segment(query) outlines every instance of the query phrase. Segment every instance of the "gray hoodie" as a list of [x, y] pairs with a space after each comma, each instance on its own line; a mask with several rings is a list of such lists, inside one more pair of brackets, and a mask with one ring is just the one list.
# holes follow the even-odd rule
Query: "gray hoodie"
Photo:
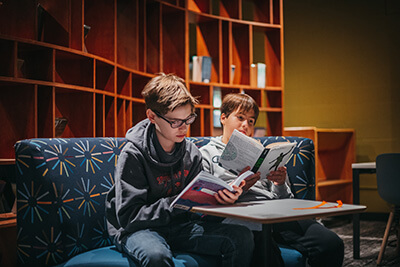
[[117, 163], [115, 171], [115, 183], [108, 193], [106, 200], [106, 214], [109, 234], [114, 239], [114, 243], [119, 245], [122, 238], [128, 234], [142, 229], [160, 227], [176, 222], [184, 222], [191, 219], [191, 213], [171, 208], [170, 204], [177, 195], [202, 169], [201, 160], [201, 154], [195, 145], [187, 140], [176, 144], [175, 149], [172, 153], [167, 153], [162, 149], [155, 132], [155, 126], [147, 119], [140, 122], [128, 131], [126, 135], [128, 142], [123, 149]]
[[[237, 176], [231, 173], [219, 165], [219, 159], [226, 145], [222, 141], [222, 137], [221, 136], [217, 137], [213, 137], [208, 144], [200, 148], [203, 158], [203, 169], [207, 171], [215, 176], [220, 178], [229, 183], [237, 177]], [[286, 179], [286, 183], [278, 186], [273, 184], [272, 182], [266, 179], [266, 177], [261, 177], [259, 181], [250, 188], [248, 192], [244, 192], [238, 201], [263, 200], [268, 199], [291, 198], [293, 197], [289, 184], [288, 178]]]

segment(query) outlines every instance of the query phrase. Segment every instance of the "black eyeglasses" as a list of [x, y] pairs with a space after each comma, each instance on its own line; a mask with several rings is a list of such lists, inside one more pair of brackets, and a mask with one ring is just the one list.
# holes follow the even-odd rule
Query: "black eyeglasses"
[[184, 123], [187, 125], [188, 125], [192, 124], [195, 120], [197, 116], [197, 114], [195, 113], [189, 116], [187, 119], [181, 120], [180, 119], [170, 120], [161, 115], [159, 112], [155, 111], [153, 111], [156, 115], [164, 120], [170, 124], [171, 128], [177, 128], [181, 127]]
[[169, 123], [173, 129], [181, 127], [184, 123], [187, 125], [188, 125], [192, 124], [195, 120], [198, 114], [194, 113], [188, 117], [186, 118], [188, 119], [180, 120], [176, 119], [174, 120], [170, 120], [166, 118], [158, 112], [153, 110], [154, 113], [159, 117]]

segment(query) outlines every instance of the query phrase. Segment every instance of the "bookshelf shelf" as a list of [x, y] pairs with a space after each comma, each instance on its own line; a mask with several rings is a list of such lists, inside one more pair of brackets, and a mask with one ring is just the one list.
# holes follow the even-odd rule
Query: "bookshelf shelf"
[[[283, 135], [283, 63], [283, 49], [282, 0], [259, 1], [255, 0], [186, 0], [147, 1], [141, 0], [124, 1], [110, 0], [47, 0], [22, 0], [20, 1], [4, 1], [0, 8], [0, 119], [5, 127], [0, 131], [1, 159], [14, 158], [13, 146], [20, 139], [40, 137], [72, 137], [123, 136], [131, 126], [145, 118], [145, 106], [141, 91], [146, 83], [158, 72], [174, 73], [183, 78], [191, 93], [199, 99], [200, 103], [196, 108], [198, 118], [190, 129], [190, 136], [210, 136], [216, 134], [213, 123], [213, 113], [218, 107], [213, 106], [214, 89], [220, 90], [222, 97], [231, 92], [246, 92], [255, 98], [263, 114], [258, 122], [267, 128], [268, 135]], [[212, 57], [210, 82], [193, 82], [191, 78], [191, 59], [193, 55]], [[251, 86], [250, 64], [258, 62], [265, 63], [267, 67], [265, 88]], [[68, 121], [63, 131], [55, 127], [55, 121], [65, 117]]]

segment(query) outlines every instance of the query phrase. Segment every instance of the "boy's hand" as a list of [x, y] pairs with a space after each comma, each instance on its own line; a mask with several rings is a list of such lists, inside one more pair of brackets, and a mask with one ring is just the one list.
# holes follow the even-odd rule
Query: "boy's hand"
[[283, 167], [278, 168], [278, 170], [276, 171], [271, 171], [267, 177], [267, 179], [271, 181], [276, 185], [280, 185], [284, 184], [286, 180], [287, 168], [283, 166]]
[[[248, 177], [244, 180], [246, 185], [242, 186], [243, 191], [248, 191], [260, 178], [260, 172], [256, 172], [256, 173]], [[248, 166], [243, 169], [240, 174], [241, 174], [247, 171], [248, 170], [250, 170], [250, 167]]]
[[220, 190], [214, 195], [218, 203], [225, 205], [234, 204], [242, 193], [243, 191], [242, 187], [245, 185], [245, 181], [242, 181], [239, 187], [234, 185], [232, 186], [235, 191], [236, 192], [230, 192], [228, 189]]

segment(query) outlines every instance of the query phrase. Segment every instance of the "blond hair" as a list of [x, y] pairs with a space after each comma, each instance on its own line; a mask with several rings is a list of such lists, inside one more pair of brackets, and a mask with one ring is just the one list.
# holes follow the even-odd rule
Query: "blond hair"
[[198, 105], [198, 100], [190, 94], [184, 83], [183, 79], [173, 74], [168, 74], [160, 73], [149, 81], [144, 88], [142, 92], [142, 96], [144, 97], [147, 109], [150, 109], [157, 112], [161, 114], [165, 114], [181, 106], [188, 104], [190, 104], [192, 108], [192, 112], [194, 112], [194, 108], [197, 103]]

